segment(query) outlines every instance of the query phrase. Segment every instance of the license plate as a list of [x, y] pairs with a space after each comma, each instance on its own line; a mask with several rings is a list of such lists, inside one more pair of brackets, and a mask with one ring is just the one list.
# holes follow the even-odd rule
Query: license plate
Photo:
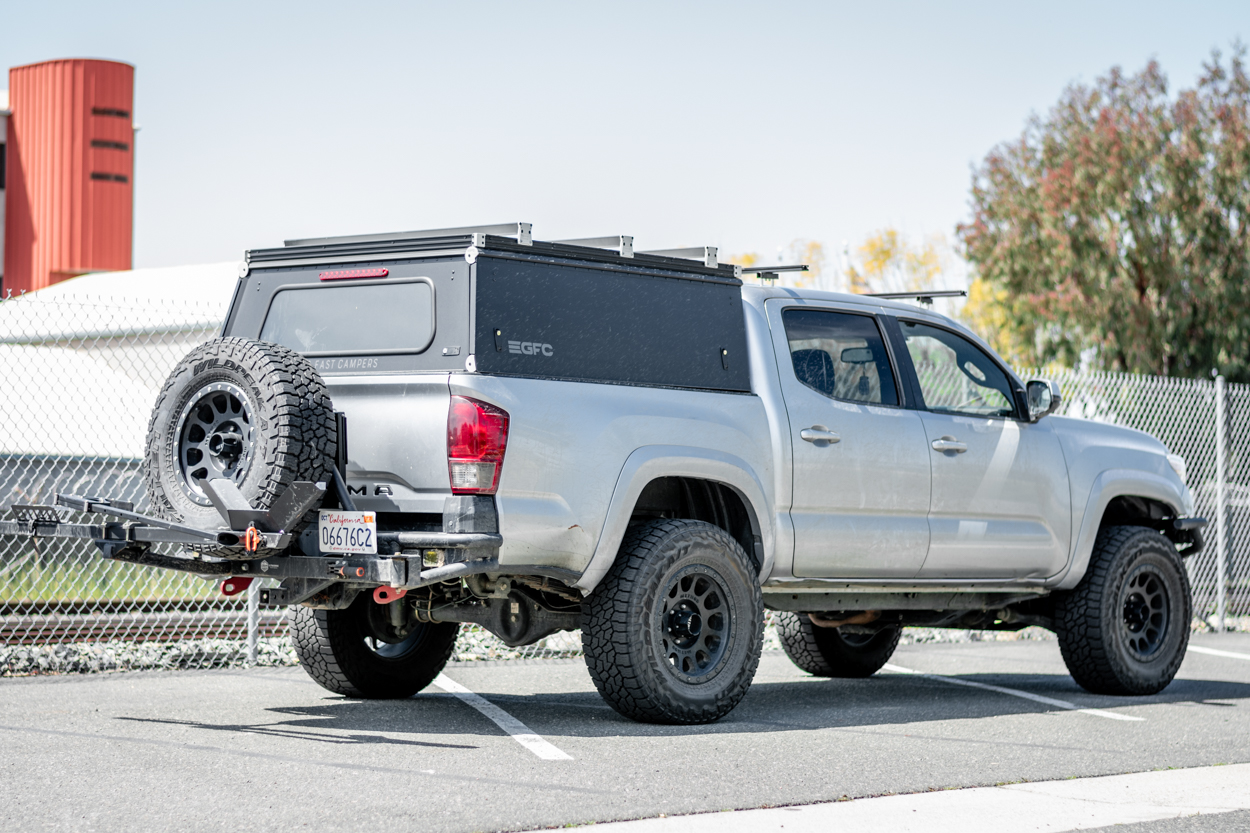
[[372, 512], [325, 510], [319, 512], [319, 536], [320, 550], [326, 552], [356, 554], [377, 554], [376, 514]]

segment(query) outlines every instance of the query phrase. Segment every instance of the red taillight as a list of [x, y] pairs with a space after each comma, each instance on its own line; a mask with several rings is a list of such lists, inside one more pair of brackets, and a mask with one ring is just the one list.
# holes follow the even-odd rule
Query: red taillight
[[493, 494], [497, 488], [507, 441], [509, 417], [505, 411], [486, 403], [465, 397], [452, 395], [448, 420], [448, 460], [452, 494]]

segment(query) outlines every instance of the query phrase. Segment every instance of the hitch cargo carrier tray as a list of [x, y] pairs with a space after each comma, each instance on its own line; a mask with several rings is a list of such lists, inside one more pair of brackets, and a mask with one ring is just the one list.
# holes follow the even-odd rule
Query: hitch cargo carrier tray
[[[502, 571], [496, 554], [503, 538], [499, 534], [404, 531], [378, 533], [378, 555], [289, 555], [293, 536], [285, 530], [324, 499], [326, 484], [300, 481], [292, 484], [268, 512], [251, 508], [231, 481], [213, 479], [202, 484], [227, 525], [220, 529], [202, 529], [135, 512], [131, 503], [112, 499], [56, 494], [53, 505], [12, 505], [14, 519], [0, 521], [0, 535], [41, 539], [60, 538], [92, 540], [106, 559], [190, 573], [206, 578], [259, 577], [294, 580], [261, 592], [261, 603], [274, 606], [299, 603], [333, 583], [407, 590], [470, 575]], [[160, 543], [202, 547], [206, 552], [171, 555], [151, 552], [152, 545]], [[95, 523], [69, 523], [62, 519], [62, 509], [117, 518]], [[568, 570], [528, 566], [525, 572], [566, 580], [576, 578]], [[246, 556], [228, 559], [212, 557], [212, 549], [244, 547]]]
[[[103, 498], [56, 494], [53, 505], [13, 504], [14, 520], [0, 521], [0, 534], [36, 538], [76, 538], [93, 540], [107, 558], [118, 548], [145, 550], [155, 543], [196, 545], [207, 548], [244, 546], [247, 552], [284, 550], [292, 540], [286, 529], [322, 500], [326, 490], [324, 483], [295, 482], [281, 495], [270, 511], [254, 510], [231, 481], [219, 479], [199, 481], [225, 522], [225, 528], [212, 530], [198, 528], [135, 512], [131, 502]], [[111, 516], [122, 520], [100, 523], [67, 523], [61, 518], [60, 507], [84, 513]]]

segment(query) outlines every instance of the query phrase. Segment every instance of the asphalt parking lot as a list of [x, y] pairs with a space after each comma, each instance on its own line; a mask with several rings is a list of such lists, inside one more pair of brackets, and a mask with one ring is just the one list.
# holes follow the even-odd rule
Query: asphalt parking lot
[[804, 676], [780, 653], [766, 653], [750, 693], [728, 718], [704, 728], [638, 725], [618, 716], [600, 701], [580, 660], [450, 665], [443, 685], [405, 701], [357, 702], [326, 693], [296, 668], [6, 679], [0, 682], [0, 772], [4, 786], [0, 817], [5, 829], [270, 829], [506, 830], [729, 809], [800, 804], [894, 793], [1250, 762], [1250, 660], [1218, 653], [1250, 655], [1250, 634], [1198, 635], [1189, 654], [1176, 681], [1160, 695], [1135, 700], [1088, 695], [1067, 677], [1055, 641], [904, 645], [886, 671], [868, 680], [822, 680]]

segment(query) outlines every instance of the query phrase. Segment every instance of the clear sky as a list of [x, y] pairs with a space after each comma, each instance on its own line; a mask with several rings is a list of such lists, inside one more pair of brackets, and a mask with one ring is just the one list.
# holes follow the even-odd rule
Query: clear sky
[[1210, 51], [1250, 37], [1250, 4], [1243, 2], [851, 3], [617, 2], [320, 3], [6, 2], [0, 15], [0, 67], [64, 57], [102, 57], [136, 64], [136, 267], [238, 259], [245, 248], [277, 245], [285, 238], [516, 221], [532, 222], [538, 239], [632, 233], [639, 249], [716, 244], [724, 253], [759, 252], [771, 258], [795, 237], [820, 240], [833, 250], [888, 225], [915, 237], [952, 230], [966, 216], [970, 169], [996, 144], [1019, 135], [1029, 114], [1048, 110], [1069, 82], [1092, 80], [1117, 64], [1132, 72], [1157, 57], [1177, 88], [1191, 85]]

